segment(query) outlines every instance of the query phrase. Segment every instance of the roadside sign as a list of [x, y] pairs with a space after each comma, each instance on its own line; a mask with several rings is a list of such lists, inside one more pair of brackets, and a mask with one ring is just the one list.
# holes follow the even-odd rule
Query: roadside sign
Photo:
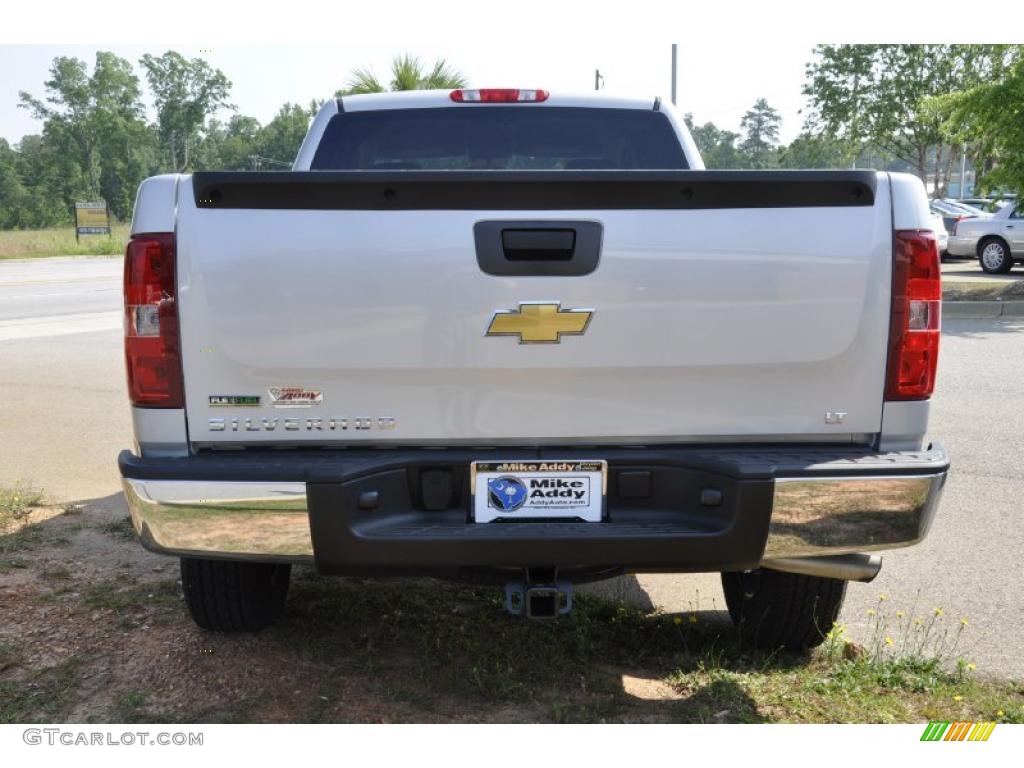
[[108, 208], [105, 201], [98, 202], [75, 202], [75, 211], [76, 240], [80, 239], [80, 235], [110, 235], [111, 231]]

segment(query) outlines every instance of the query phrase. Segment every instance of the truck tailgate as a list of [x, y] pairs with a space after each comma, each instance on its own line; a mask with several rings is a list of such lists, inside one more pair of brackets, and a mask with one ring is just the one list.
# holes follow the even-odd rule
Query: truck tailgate
[[[179, 182], [177, 228], [179, 307], [189, 440], [194, 444], [553, 444], [759, 440], [861, 441], [880, 430], [890, 305], [892, 226], [887, 176], [852, 172], [825, 174], [678, 172], [670, 176], [561, 172], [556, 180], [543, 181], [535, 203], [511, 175], [474, 182], [474, 187], [415, 188], [416, 173], [357, 183], [335, 174], [281, 174], [277, 177], [319, 177], [314, 185], [260, 195], [260, 178], [230, 182], [244, 174], [196, 174]], [[602, 237], [598, 267], [587, 274], [535, 276], [486, 274], [478, 263], [473, 226], [479, 221], [574, 221], [599, 223]], [[559, 343], [520, 344], [516, 337], [485, 336], [493, 317], [534, 301], [593, 312], [584, 334], [562, 336]]]

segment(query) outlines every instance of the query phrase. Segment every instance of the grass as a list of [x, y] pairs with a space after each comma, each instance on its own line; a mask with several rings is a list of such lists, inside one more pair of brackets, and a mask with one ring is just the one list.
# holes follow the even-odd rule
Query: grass
[[19, 481], [12, 487], [0, 487], [0, 533], [4, 532], [16, 523], [23, 521], [34, 508], [40, 506], [44, 503], [44, 496], [42, 491]]
[[122, 579], [112, 579], [87, 585], [82, 592], [82, 602], [85, 607], [94, 610], [106, 610], [121, 614], [130, 613], [147, 605], [176, 605], [182, 602], [177, 580], [166, 580], [158, 582], [127, 583]]
[[989, 282], [959, 281], [953, 278], [943, 279], [942, 294], [944, 301], [1004, 301], [1024, 299], [1024, 281], [1016, 280], [1008, 282], [995, 280]]
[[17, 680], [0, 680], [0, 723], [55, 722], [67, 710], [73, 700], [74, 693], [81, 681], [79, 673], [80, 661], [77, 657], [71, 657], [53, 666], [31, 671], [27, 677]]
[[80, 242], [76, 242], [74, 227], [68, 226], [59, 228], [35, 230], [8, 230], [0, 231], [0, 260], [70, 255], [108, 255], [123, 254], [127, 243], [130, 225], [114, 223], [111, 237], [92, 235], [83, 235]]
[[[32, 511], [46, 502], [42, 491], [19, 481], [10, 487], [0, 486], [0, 555], [23, 551], [36, 547], [43, 541], [43, 536], [38, 526], [27, 525], [28, 518]], [[0, 573], [14, 567], [21, 567], [19, 561], [10, 561], [5, 558], [0, 558]]]
[[19, 664], [22, 659], [22, 654], [14, 643], [7, 641], [0, 641], [0, 673]]
[[[883, 640], [852, 652], [841, 626], [834, 629], [823, 647], [808, 654], [754, 651], [740, 645], [722, 615], [714, 611], [673, 615], [643, 612], [587, 594], [577, 594], [573, 614], [552, 622], [532, 622], [505, 614], [499, 589], [421, 580], [386, 581], [336, 580], [297, 570], [283, 621], [256, 635], [218, 635], [194, 630], [184, 608], [177, 578], [149, 581], [118, 577], [68, 587], [63, 571], [50, 569], [51, 599], [71, 609], [65, 621], [84, 620], [110, 629], [97, 644], [79, 647], [59, 664], [36, 670], [24, 661], [31, 648], [13, 637], [0, 646], [0, 722], [54, 721], [91, 706], [89, 697], [100, 689], [111, 694], [90, 711], [97, 722], [325, 722], [384, 718], [397, 721], [489, 719], [535, 722], [925, 722], [932, 719], [1024, 722], [1024, 687], [974, 677], [972, 666], [956, 653], [956, 641], [967, 626], [935, 613], [907, 631], [905, 644], [884, 641], [902, 625], [878, 618]], [[121, 677], [110, 663], [110, 641], [116, 637], [119, 644], [163, 649], [147, 663], [155, 676]], [[181, 678], [184, 688], [168, 697], [161, 681]]]
[[133, 525], [130, 518], [125, 517], [111, 522], [105, 523], [99, 526], [99, 530], [117, 540], [122, 541], [134, 541], [136, 537]]
[[[7, 532], [0, 532], [0, 555], [7, 555], [17, 552], [24, 552], [38, 547], [46, 541], [42, 531], [39, 526], [23, 526]], [[0, 559], [0, 571], [12, 568], [20, 568], [23, 561], [19, 560], [10, 560], [6, 559]]]
[[[886, 654], [849, 660], [827, 648], [808, 654], [750, 651], [696, 613], [686, 617], [644, 613], [588, 595], [578, 595], [572, 615], [553, 622], [530, 622], [504, 614], [497, 590], [426, 583], [399, 586], [386, 583], [334, 582], [309, 577], [295, 582], [290, 620], [272, 631], [277, 645], [295, 649], [305, 663], [329, 667], [326, 677], [359, 672], [390, 681], [383, 694], [429, 712], [443, 699], [494, 705], [540, 702], [545, 720], [586, 722], [642, 718], [649, 713], [681, 722], [917, 722], [931, 717], [1017, 721], [1024, 706], [1024, 691], [1005, 683], [974, 680], [967, 667], [950, 666], [937, 657]], [[676, 695], [650, 703], [625, 692], [622, 674], [633, 671]]]

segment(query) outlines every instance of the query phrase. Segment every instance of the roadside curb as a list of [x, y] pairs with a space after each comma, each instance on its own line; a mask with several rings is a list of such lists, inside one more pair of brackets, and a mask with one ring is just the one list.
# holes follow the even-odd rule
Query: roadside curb
[[1024, 316], [1024, 300], [1012, 300], [1008, 301], [990, 300], [988, 301], [943, 301], [943, 315], [947, 317], [970, 318], [990, 318], [1016, 316]]

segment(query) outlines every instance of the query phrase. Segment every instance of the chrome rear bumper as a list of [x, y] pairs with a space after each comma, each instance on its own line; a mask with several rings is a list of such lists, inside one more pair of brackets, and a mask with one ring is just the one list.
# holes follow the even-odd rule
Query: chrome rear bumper
[[123, 477], [122, 482], [133, 525], [143, 544], [149, 550], [167, 554], [266, 560], [311, 561], [313, 556], [305, 483], [285, 482], [236, 482], [169, 480], [137, 480]]
[[[638, 510], [620, 502], [621, 514], [609, 503], [609, 523], [516, 524], [493, 527], [467, 523], [463, 513], [434, 513], [413, 509], [407, 498], [391, 511], [362, 508], [362, 499], [375, 481], [387, 475], [363, 472], [332, 483], [272, 479], [178, 479], [171, 477], [131, 477], [126, 467], [146, 460], [122, 460], [123, 487], [134, 527], [147, 550], [174, 555], [250, 560], [320, 563], [335, 542], [322, 536], [317, 547], [310, 522], [317, 506], [346, 544], [330, 557], [374, 571], [388, 570], [390, 566], [494, 565], [507, 552], [510, 564], [533, 555], [542, 563], [555, 556], [567, 564], [617, 565], [629, 570], [724, 570], [778, 564], [780, 570], [794, 570], [793, 559], [832, 556], [905, 547], [920, 541], [928, 532], [949, 468], [945, 452], [937, 447], [927, 451], [807, 464], [803, 476], [785, 477], [783, 463], [742, 464], [750, 479], [735, 480], [725, 493], [736, 496], [735, 519], [715, 529], [690, 522], [672, 527], [659, 509], [657, 523], [623, 519]], [[381, 495], [400, 496], [406, 483], [401, 461], [386, 470], [400, 479], [383, 481]], [[718, 559], [692, 559], [703, 547], [718, 547]], [[680, 543], [678, 563], [663, 551], [668, 539]], [[729, 541], [738, 544], [742, 532], [744, 554], [730, 558]], [[662, 555], [645, 554], [660, 546]], [[714, 508], [699, 513], [714, 516]], [[596, 557], [614, 559], [592, 563]], [[465, 556], [465, 562], [447, 562]]]

